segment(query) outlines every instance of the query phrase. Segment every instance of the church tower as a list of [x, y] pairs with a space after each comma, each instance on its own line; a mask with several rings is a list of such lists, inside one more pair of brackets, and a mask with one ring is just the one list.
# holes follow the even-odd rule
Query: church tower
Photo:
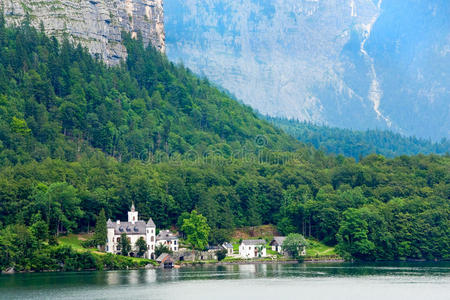
[[138, 213], [135, 209], [135, 206], [133, 201], [131, 208], [131, 211], [128, 212], [128, 222], [134, 224], [138, 221]]

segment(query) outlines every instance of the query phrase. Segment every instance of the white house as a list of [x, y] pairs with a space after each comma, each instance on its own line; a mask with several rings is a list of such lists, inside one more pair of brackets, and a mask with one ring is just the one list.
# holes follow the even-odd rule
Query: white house
[[270, 244], [272, 248], [272, 250], [277, 252], [281, 254], [285, 253], [284, 252], [282, 248], [283, 243], [286, 238], [287, 237], [277, 236], [275, 237], [274, 237]]
[[232, 256], [233, 254], [233, 245], [231, 243], [227, 242], [226, 242], [222, 244], [223, 250], [224, 248], [227, 252], [227, 256]]
[[[287, 237], [283, 237], [279, 236], [280, 237], [274, 237], [270, 244], [272, 248], [272, 250], [284, 255], [285, 254], [286, 254], [282, 246], [286, 238]], [[298, 248], [300, 255], [305, 256], [306, 254], [306, 247], [302, 246], [304, 247]]]
[[128, 222], [122, 222], [119, 220], [113, 222], [109, 219], [107, 222], [107, 237], [106, 252], [110, 253], [119, 254], [121, 253], [120, 244], [121, 235], [125, 233], [131, 244], [131, 250], [130, 255], [135, 256], [138, 250], [135, 243], [142, 237], [147, 242], [147, 251], [144, 255], [145, 258], [155, 259], [154, 254], [156, 243], [156, 228], [155, 224], [151, 218], [146, 222], [138, 219], [138, 213], [135, 209], [134, 203], [128, 213]]
[[266, 241], [261, 239], [257, 240], [243, 240], [239, 248], [239, 253], [242, 258], [249, 258], [266, 257]]
[[168, 230], [161, 230], [157, 236], [156, 237], [156, 246], [163, 245], [167, 246], [171, 251], [175, 252], [179, 250], [179, 237], [174, 234]]

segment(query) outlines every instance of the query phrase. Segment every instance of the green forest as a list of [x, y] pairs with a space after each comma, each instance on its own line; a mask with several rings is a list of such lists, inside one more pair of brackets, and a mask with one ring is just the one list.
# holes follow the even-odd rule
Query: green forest
[[54, 245], [56, 235], [74, 232], [85, 232], [94, 227], [97, 216], [103, 208], [108, 218], [123, 219], [133, 200], [143, 220], [152, 217], [159, 228], [175, 227], [181, 214], [196, 210], [206, 218], [211, 229], [209, 239], [212, 244], [228, 240], [233, 228], [275, 223], [282, 234], [297, 233], [335, 245], [344, 258], [366, 260], [426, 259], [449, 259], [450, 155], [402, 156], [393, 159], [371, 154], [357, 162], [341, 155], [333, 156], [302, 144], [257, 116], [251, 109], [236, 102], [182, 66], [171, 64], [165, 56], [150, 47], [144, 48], [142, 41], [125, 36], [128, 58], [118, 67], [108, 67], [94, 58], [83, 47], [71, 45], [68, 41], [60, 42], [25, 24], [17, 28], [7, 28], [0, 17], [0, 270], [13, 266], [19, 270], [41, 270], [45, 260], [51, 260], [55, 267], [66, 253], [73, 263], [85, 259], [90, 267], [97, 262]]
[[450, 153], [450, 140], [444, 139], [438, 142], [434, 142], [414, 137], [406, 137], [390, 131], [376, 130], [357, 131], [348, 129], [334, 128], [323, 125], [318, 125], [307, 122], [302, 122], [295, 120], [290, 120], [281, 118], [265, 117], [270, 123], [283, 130], [305, 144], [313, 146], [330, 154], [341, 154], [345, 156], [352, 157], [358, 160], [363, 157], [373, 154], [380, 154], [386, 157], [393, 158], [402, 155], [433, 154], [443, 154]]

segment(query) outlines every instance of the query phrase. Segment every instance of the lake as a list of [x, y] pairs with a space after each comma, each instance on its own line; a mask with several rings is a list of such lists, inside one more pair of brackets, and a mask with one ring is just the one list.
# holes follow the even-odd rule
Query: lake
[[450, 262], [440, 262], [438, 263], [381, 263], [367, 264], [331, 263], [231, 265], [219, 266], [215, 265], [166, 270], [143, 270], [71, 273], [47, 273], [0, 275], [0, 299], [158, 299], [315, 299], [408, 299], [419, 299], [423, 300], [450, 299]]

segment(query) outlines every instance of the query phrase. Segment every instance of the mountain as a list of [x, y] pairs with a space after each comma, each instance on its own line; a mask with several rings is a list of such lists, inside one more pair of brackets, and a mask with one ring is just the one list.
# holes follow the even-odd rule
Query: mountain
[[141, 35], [145, 44], [150, 44], [161, 51], [165, 51], [164, 13], [162, 0], [72, 0], [50, 1], [18, 0], [0, 0], [0, 7], [4, 12], [8, 24], [19, 25], [27, 18], [31, 24], [38, 28], [43, 24], [46, 34], [60, 38], [66, 36], [73, 42], [80, 43], [89, 49], [92, 54], [97, 55], [109, 64], [118, 64], [120, 60], [126, 58], [126, 52], [121, 35], [122, 31], [130, 33], [134, 36]]
[[352, 129], [388, 129], [402, 134], [437, 140], [450, 135], [450, 89], [449, 85], [450, 45], [450, 2], [443, 0], [419, 0], [409, 1], [387, 0], [245, 0], [241, 1], [221, 0], [170, 0], [165, 2], [165, 19], [168, 57], [173, 61], [182, 62], [196, 73], [206, 76], [235, 95], [239, 99], [264, 114]]
[[434, 143], [429, 140], [425, 140], [413, 137], [405, 137], [397, 133], [389, 131], [376, 130], [358, 131], [353, 130], [336, 128], [304, 122], [279, 118], [267, 117], [270, 122], [305, 144], [313, 146], [330, 154], [339, 154], [354, 158], [358, 160], [371, 154], [380, 154], [386, 157], [392, 158], [397, 156], [406, 155], [429, 154], [433, 153], [438, 154], [443, 154], [450, 153], [450, 140], [444, 139], [438, 143]]
[[[76, 270], [106, 267], [95, 262], [86, 250], [81, 253], [55, 245], [55, 236], [65, 232], [86, 232], [93, 228], [97, 216], [104, 209], [106, 218], [123, 219], [133, 201], [142, 219], [152, 218], [159, 228], [172, 228], [189, 212], [196, 211], [205, 217], [211, 229], [208, 239], [210, 244], [220, 244], [229, 239], [231, 230], [241, 227], [275, 223], [282, 234], [297, 233], [334, 245], [344, 258], [365, 260], [426, 259], [449, 259], [449, 176], [450, 156], [424, 155], [388, 159], [380, 155], [371, 155], [359, 161], [341, 156], [332, 156], [305, 146], [257, 116], [253, 110], [237, 102], [188, 70], [172, 63], [159, 51], [151, 47], [144, 48], [144, 40], [123, 33], [124, 46], [127, 50], [127, 60], [113, 68], [95, 58], [79, 45], [73, 45], [62, 37], [62, 43], [25, 23], [20, 27], [6, 27], [0, 14], [0, 271], [13, 267], [16, 271]], [[108, 266], [115, 265], [108, 257]]]

